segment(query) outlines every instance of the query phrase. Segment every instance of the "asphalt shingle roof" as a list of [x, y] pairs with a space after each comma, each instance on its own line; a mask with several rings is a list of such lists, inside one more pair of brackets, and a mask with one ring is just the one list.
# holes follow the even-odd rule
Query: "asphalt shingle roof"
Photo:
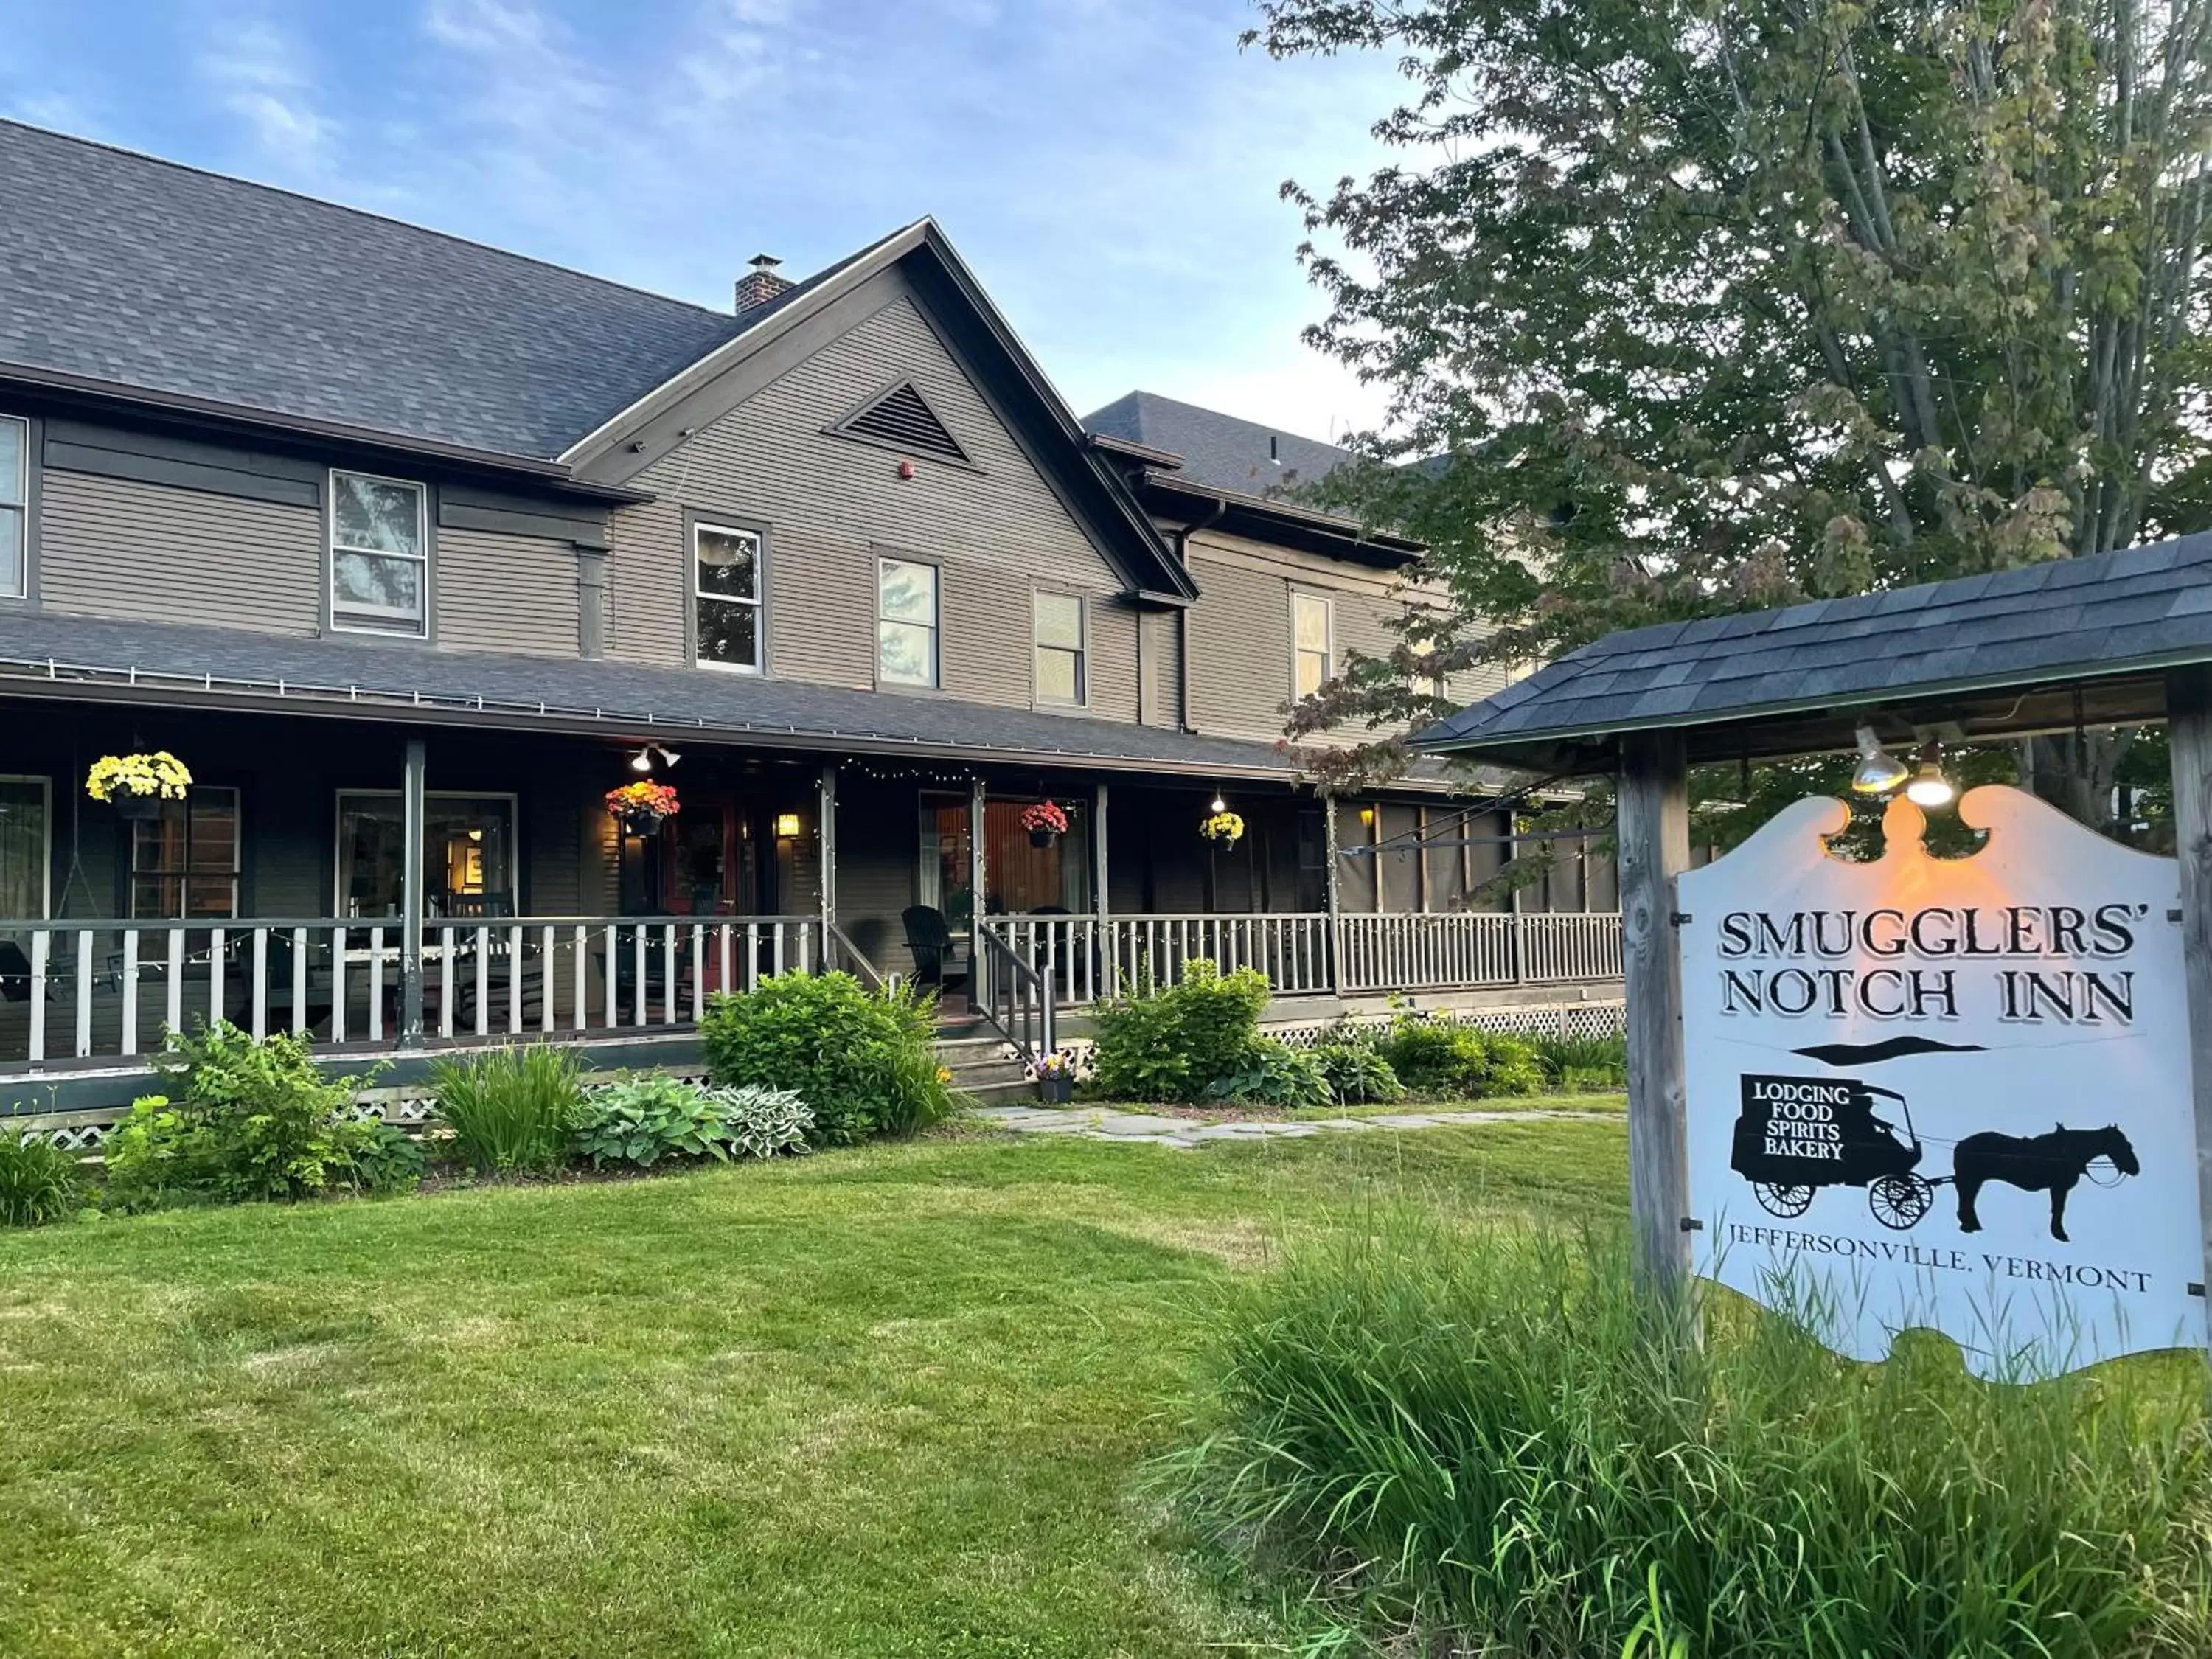
[[26, 613], [0, 616], [0, 695], [49, 695], [57, 681], [134, 682], [148, 704], [188, 705], [209, 696], [266, 703], [273, 712], [357, 703], [362, 717], [426, 705], [451, 712], [455, 724], [540, 724], [554, 731], [600, 730], [633, 737], [656, 728], [860, 750], [1116, 763], [1228, 776], [1293, 778], [1297, 763], [1273, 745], [1090, 718], [920, 696], [809, 685], [776, 678], [585, 660], [398, 647], [337, 637], [304, 638], [240, 630]]
[[1632, 729], [1744, 727], [1759, 720], [2063, 682], [2102, 680], [2212, 658], [2212, 532], [2084, 558], [2040, 563], [1909, 588], [1630, 630], [1594, 641], [1417, 735], [1420, 748], [1479, 754], [1517, 763], [1547, 765], [1571, 752], [1577, 740]]
[[790, 293], [740, 319], [390, 219], [2, 119], [0, 123], [0, 362], [514, 455], [550, 459], [686, 366], [794, 298]]
[[[1086, 429], [1172, 453], [1183, 459], [1179, 477], [1221, 489], [1261, 496], [1284, 494], [1315, 483], [1355, 457], [1346, 449], [1143, 391], [1133, 391], [1084, 418]], [[1270, 439], [1274, 440], [1274, 459], [1270, 455]]]

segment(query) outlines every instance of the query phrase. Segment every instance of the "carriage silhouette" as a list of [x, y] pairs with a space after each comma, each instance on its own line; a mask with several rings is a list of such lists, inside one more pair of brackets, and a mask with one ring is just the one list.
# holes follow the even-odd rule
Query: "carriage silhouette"
[[[1924, 1153], [1904, 1095], [1857, 1081], [1745, 1075], [1742, 1106], [1735, 1130], [1730, 1168], [1751, 1182], [1759, 1205], [1776, 1217], [1792, 1219], [1807, 1212], [1821, 1187], [1848, 1186], [1863, 1188], [1874, 1218], [1893, 1230], [1908, 1230], [1925, 1217], [1935, 1200], [1937, 1183], [1917, 1172]], [[1875, 1115], [1876, 1100], [1894, 1103], [1903, 1121], [1902, 1129]]]

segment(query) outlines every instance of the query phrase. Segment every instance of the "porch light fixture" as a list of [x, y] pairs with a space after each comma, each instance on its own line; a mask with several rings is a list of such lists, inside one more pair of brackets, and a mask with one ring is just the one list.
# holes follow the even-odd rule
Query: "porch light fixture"
[[1881, 746], [1871, 726], [1858, 726], [1856, 733], [1860, 758], [1850, 780], [1852, 792], [1863, 794], [1881, 794], [1889, 793], [1912, 777], [1912, 769]]
[[779, 839], [794, 839], [801, 834], [801, 820], [799, 815], [794, 812], [780, 813], [775, 817], [774, 827], [775, 836]]
[[649, 748], [641, 747], [629, 762], [630, 769], [641, 774], [649, 774], [653, 769], [652, 755]]
[[1927, 809], [1941, 808], [1952, 803], [1958, 793], [1955, 786], [1942, 769], [1938, 744], [1931, 738], [1921, 748], [1917, 770], [1905, 788], [1906, 797], [1916, 805]]
[[1225, 802], [1218, 790], [1211, 800], [1209, 809], [1211, 812], [1218, 814], [1226, 810]]

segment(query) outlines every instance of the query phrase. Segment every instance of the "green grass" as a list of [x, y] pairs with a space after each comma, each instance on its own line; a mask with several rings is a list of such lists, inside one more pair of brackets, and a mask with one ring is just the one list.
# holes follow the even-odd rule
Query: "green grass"
[[477, 1189], [423, 1198], [167, 1213], [0, 1237], [0, 1653], [912, 1656], [1194, 1656], [1271, 1650], [1285, 1633], [1168, 1525], [1142, 1472], [1175, 1438], [1175, 1403], [1196, 1384], [1217, 1292], [1272, 1258], [1273, 1240], [1364, 1224], [1362, 1206], [1414, 1194], [1439, 1212], [1612, 1214], [1626, 1201], [1620, 1123], [1597, 1118], [1218, 1146], [1203, 1152], [969, 1136], [643, 1181]]

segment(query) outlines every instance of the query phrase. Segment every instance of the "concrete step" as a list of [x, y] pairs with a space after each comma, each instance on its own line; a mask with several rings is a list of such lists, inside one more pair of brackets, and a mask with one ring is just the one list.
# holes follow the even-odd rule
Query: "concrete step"
[[963, 1091], [975, 1105], [982, 1106], [1035, 1105], [1037, 1100], [1036, 1085], [1018, 1078], [1010, 1082], [1004, 1081], [977, 1085], [961, 1085]]
[[956, 1067], [964, 1064], [1000, 1058], [1008, 1046], [995, 1032], [948, 1040], [940, 1038], [935, 1045], [942, 1063]]
[[971, 1092], [981, 1087], [1025, 1081], [1024, 1068], [1019, 1061], [1005, 1061], [951, 1068], [954, 1085]]

